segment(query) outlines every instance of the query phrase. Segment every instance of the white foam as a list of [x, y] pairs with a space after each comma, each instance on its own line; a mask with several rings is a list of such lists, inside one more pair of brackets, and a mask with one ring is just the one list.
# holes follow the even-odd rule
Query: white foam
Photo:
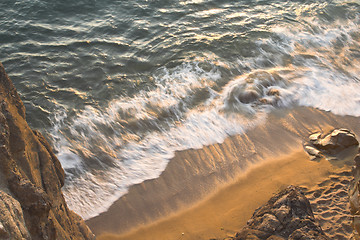
[[[208, 72], [201, 68], [197, 62], [184, 64], [172, 70], [161, 68], [154, 76], [155, 88], [148, 91], [144, 91], [133, 97], [115, 99], [103, 110], [89, 106], [76, 116], [65, 123], [66, 113], [58, 117], [52, 133], [59, 158], [69, 176], [64, 191], [69, 207], [86, 219], [95, 216], [109, 208], [111, 204], [126, 192], [130, 186], [159, 176], [173, 156], [175, 151], [193, 148], [197, 149], [209, 144], [222, 142], [228, 136], [242, 133], [264, 121], [268, 112], [275, 107], [290, 107], [296, 104], [331, 111], [336, 114], [360, 116], [360, 91], [358, 63], [356, 59], [347, 65], [342, 61], [349, 56], [349, 49], [360, 44], [351, 37], [353, 33], [358, 33], [358, 21], [341, 23], [336, 22], [328, 26], [321, 25], [309, 18], [312, 25], [318, 25], [316, 34], [303, 28], [276, 27], [273, 31], [281, 41], [270, 38], [256, 42], [260, 54], [254, 58], [239, 58], [238, 65], [250, 68], [252, 72], [234, 78], [218, 93], [211, 88], [222, 77], [215, 63]], [[281, 76], [281, 80], [271, 81], [265, 85], [255, 79], [255, 84], [246, 82], [248, 77], [260, 70], [269, 73], [271, 78], [277, 74]], [[258, 91], [259, 99], [244, 103], [235, 99], [250, 87]], [[196, 107], [192, 106], [193, 96], [202, 88], [209, 96]], [[270, 69], [264, 69], [262, 63], [265, 59], [270, 59], [274, 67]], [[271, 88], [279, 91], [280, 98], [267, 94]], [[292, 56], [292, 64], [288, 65], [284, 59]], [[264, 44], [273, 50], [268, 52], [261, 48]], [[266, 104], [274, 100], [278, 100], [276, 104]], [[252, 114], [250, 119], [244, 113]]]
[[311, 18], [306, 21], [318, 30], [316, 33], [307, 31], [303, 28], [296, 28], [278, 27], [273, 30], [284, 40], [288, 49], [288, 53], [292, 55], [294, 59], [299, 58], [300, 62], [298, 66], [293, 66], [293, 77], [291, 77], [292, 85], [288, 90], [291, 96], [293, 101], [300, 105], [313, 107], [332, 112], [341, 115], [347, 115], [360, 116], [360, 87], [359, 80], [360, 72], [359, 65], [359, 60], [351, 56], [352, 49], [357, 49], [360, 43], [359, 39], [355, 39], [351, 36], [359, 34], [359, 19], [335, 22], [326, 26], [321, 24]]
[[[87, 107], [73, 119], [64, 124], [65, 113], [58, 115], [54, 129], [52, 133], [59, 158], [68, 174], [67, 182], [63, 190], [70, 208], [86, 219], [95, 216], [109, 208], [114, 201], [127, 192], [130, 186], [159, 176], [164, 170], [168, 162], [173, 156], [175, 151], [193, 148], [197, 149], [209, 144], [223, 141], [227, 136], [240, 133], [262, 121], [267, 116], [260, 114], [250, 121], [240, 116], [222, 114], [223, 102], [222, 97], [209, 87], [222, 77], [215, 65], [210, 71], [206, 71], [199, 67], [197, 63], [187, 63], [171, 71], [165, 68], [160, 69], [158, 74], [154, 77], [157, 87], [150, 91], [140, 92], [136, 97], [118, 99], [111, 102], [106, 109], [101, 111], [90, 106]], [[185, 107], [198, 89], [204, 89], [209, 93], [205, 100], [199, 106], [193, 109]], [[160, 121], [159, 117], [162, 111], [167, 111], [170, 107], [173, 116]], [[154, 129], [147, 129], [146, 124], [156, 126]], [[145, 126], [134, 127], [138, 122]]]

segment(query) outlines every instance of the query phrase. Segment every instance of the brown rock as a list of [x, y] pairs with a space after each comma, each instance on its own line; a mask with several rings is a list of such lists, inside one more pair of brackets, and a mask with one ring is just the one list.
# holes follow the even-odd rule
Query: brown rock
[[354, 133], [347, 129], [342, 128], [340, 129], [334, 129], [329, 134], [323, 135], [319, 132], [314, 133], [309, 136], [309, 141], [304, 144], [304, 149], [310, 156], [311, 160], [313, 160], [325, 156], [329, 160], [336, 160], [337, 158], [333, 156], [337, 154], [343, 150], [350, 147], [359, 145], [359, 144]]
[[335, 129], [324, 137], [322, 138], [317, 139], [319, 140], [313, 142], [314, 146], [315, 146], [319, 149], [332, 152], [336, 151], [340, 151], [346, 148], [353, 146], [359, 145], [359, 143], [356, 138], [355, 134], [353, 134], [350, 130], [344, 129]]
[[23, 211], [19, 202], [8, 194], [0, 190], [0, 210], [1, 208], [0, 220], [2, 227], [0, 235], [0, 239], [30, 239], [30, 233], [29, 233], [24, 219], [24, 215]]
[[267, 94], [267, 95], [271, 96], [275, 96], [279, 97], [280, 95], [280, 91], [276, 89], [273, 89], [273, 88], [269, 90]]
[[320, 151], [314, 147], [310, 146], [305, 146], [304, 148], [307, 153], [311, 156], [312, 156], [312, 159], [320, 158], [322, 155]]
[[328, 239], [320, 227], [315, 221], [310, 204], [305, 196], [298, 187], [290, 186], [271, 198], [268, 203], [267, 203], [255, 211], [252, 217], [242, 231], [238, 233], [234, 239], [238, 240], [251, 239], [319, 239], [323, 240]]
[[0, 64], [0, 183], [0, 207], [1, 211], [0, 218], [0, 238], [19, 239], [94, 239], [95, 237], [87, 227], [81, 218], [69, 210], [62, 194], [61, 189], [64, 183], [64, 172], [59, 161], [54, 154], [50, 146], [43, 136], [37, 131], [32, 132], [25, 119], [25, 109], [13, 85], [7, 75], [1, 63]]
[[357, 154], [354, 159], [355, 165], [356, 167], [360, 167], [360, 154]]
[[260, 95], [256, 90], [252, 89], [247, 89], [242, 92], [239, 93], [237, 97], [238, 100], [243, 103], [250, 103], [256, 101], [258, 98], [259, 100]]
[[0, 239], [7, 239], [9, 238], [9, 234], [8, 233], [1, 222], [0, 223]]

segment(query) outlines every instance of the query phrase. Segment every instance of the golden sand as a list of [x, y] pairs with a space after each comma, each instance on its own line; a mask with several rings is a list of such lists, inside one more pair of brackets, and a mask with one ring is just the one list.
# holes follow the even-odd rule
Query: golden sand
[[[338, 160], [332, 161], [323, 160], [311, 162], [303, 150], [302, 144], [310, 133], [316, 131], [326, 131], [332, 128], [344, 127], [352, 130], [359, 136], [358, 126], [360, 122], [359, 118], [335, 116], [329, 113], [310, 108], [299, 108], [290, 112], [279, 112], [271, 115], [265, 123], [249, 131], [244, 135], [230, 137], [223, 143], [206, 146], [198, 150], [189, 150], [177, 152], [161, 176], [130, 188], [128, 193], [118, 200], [107, 212], [86, 222], [97, 235], [97, 239], [166, 239], [220, 239], [232, 235], [243, 227], [256, 208], [268, 201], [273, 194], [291, 184], [301, 186], [313, 193], [319, 188], [326, 192], [326, 185], [317, 185], [327, 181], [332, 175], [344, 172], [348, 172], [350, 167]], [[347, 201], [345, 197], [341, 197], [342, 204]], [[346, 187], [345, 181], [339, 183]], [[317, 203], [314, 197], [311, 202]], [[329, 189], [333, 188], [330, 181]], [[329, 195], [324, 194], [324, 199]], [[331, 212], [335, 209], [327, 209]], [[339, 196], [345, 195], [341, 192]]]

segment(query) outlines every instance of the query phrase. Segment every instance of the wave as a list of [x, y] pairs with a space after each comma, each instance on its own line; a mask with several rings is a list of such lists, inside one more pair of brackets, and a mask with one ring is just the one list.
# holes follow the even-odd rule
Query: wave
[[169, 160], [174, 156], [174, 152], [192, 148], [196, 149], [209, 144], [223, 141], [227, 136], [241, 133], [265, 118], [260, 114], [250, 119], [234, 115], [230, 117], [220, 113], [223, 106], [219, 104], [219, 94], [209, 87], [222, 77], [215, 67], [209, 71], [205, 71], [196, 64], [187, 63], [170, 72], [165, 68], [161, 70], [161, 74], [155, 77], [158, 86], [151, 91], [144, 92], [130, 99], [126, 98], [112, 101], [107, 108], [101, 111], [89, 106], [72, 120], [65, 123], [66, 114], [58, 115], [55, 121], [54, 131], [51, 133], [58, 156], [67, 174], [66, 184], [63, 190], [70, 208], [74, 210], [86, 219], [95, 216], [104, 211], [117, 199], [127, 191], [128, 187], [146, 180], [158, 177], [165, 168]]
[[[228, 62], [214, 54], [203, 53], [202, 57], [184, 60], [182, 64], [174, 67], [168, 66], [157, 69], [150, 78], [153, 84], [132, 96], [121, 97], [113, 100], [103, 108], [88, 105], [74, 115], [65, 110], [58, 111], [53, 120], [54, 125], [50, 134], [55, 148], [67, 174], [64, 192], [70, 208], [86, 219], [93, 217], [109, 208], [112, 203], [125, 193], [130, 186], [159, 176], [164, 170], [175, 151], [200, 148], [205, 145], [223, 142], [226, 137], [237, 134], [241, 134], [265, 121], [268, 113], [274, 109], [283, 108], [290, 108], [297, 105], [317, 108], [342, 115], [360, 116], [359, 51], [360, 36], [358, 15], [345, 19], [325, 22], [317, 17], [308, 17], [307, 9], [299, 9], [303, 12], [297, 22], [285, 22], [272, 27], [267, 33], [250, 44], [250, 54], [240, 54], [234, 62], [232, 57]], [[231, 69], [232, 73], [225, 77], [221, 69]]]

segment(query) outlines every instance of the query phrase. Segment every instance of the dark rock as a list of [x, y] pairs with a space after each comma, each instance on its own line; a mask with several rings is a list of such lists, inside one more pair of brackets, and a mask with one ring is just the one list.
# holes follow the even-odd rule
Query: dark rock
[[237, 97], [240, 102], [245, 103], [250, 103], [256, 101], [258, 98], [259, 100], [260, 94], [255, 90], [251, 89], [247, 89], [243, 91], [245, 92], [240, 92]]
[[360, 154], [357, 154], [354, 159], [355, 165], [356, 167], [360, 167]]
[[322, 230], [320, 226], [316, 223], [310, 204], [308, 200], [298, 187], [290, 186], [273, 197], [264, 205], [255, 211], [252, 217], [248, 222], [246, 227], [233, 238], [237, 240], [250, 239], [318, 239], [328, 239]]
[[2, 223], [0, 221], [0, 239], [8, 239], [9, 237], [9, 235]]
[[350, 213], [352, 216], [352, 222], [353, 232], [354, 238], [351, 239], [360, 239], [360, 163], [360, 153], [355, 156], [354, 160], [356, 165], [352, 167], [352, 174], [354, 177], [353, 181], [350, 182], [350, 186], [349, 189], [348, 194], [350, 205]]

